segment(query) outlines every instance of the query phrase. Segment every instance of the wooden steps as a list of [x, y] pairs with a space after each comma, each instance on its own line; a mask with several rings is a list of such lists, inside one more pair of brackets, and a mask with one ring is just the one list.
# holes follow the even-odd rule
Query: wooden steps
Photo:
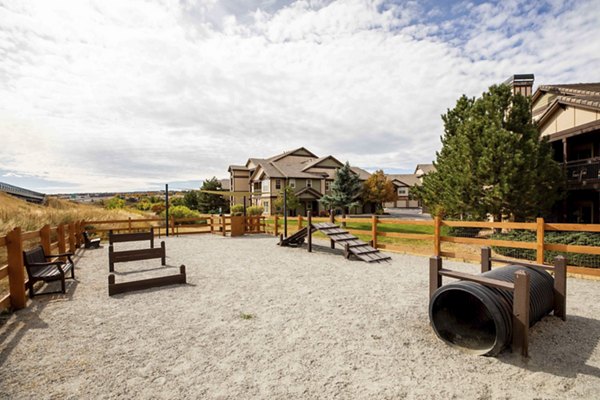
[[[370, 263], [388, 261], [391, 257], [384, 255], [378, 250], [349, 233], [348, 231], [333, 223], [327, 222], [312, 224], [311, 233], [318, 230], [328, 236], [333, 242], [338, 243], [344, 248], [346, 259], [353, 255], [363, 261]], [[278, 245], [285, 246], [301, 246], [308, 234], [308, 230], [306, 226], [291, 236], [280, 241]]]

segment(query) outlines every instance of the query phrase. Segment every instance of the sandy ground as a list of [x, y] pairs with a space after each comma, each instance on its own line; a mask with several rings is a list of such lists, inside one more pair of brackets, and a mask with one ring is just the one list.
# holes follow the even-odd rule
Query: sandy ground
[[[189, 284], [120, 295], [109, 298], [107, 294], [107, 248], [86, 251], [78, 262], [77, 281], [70, 284], [67, 295], [36, 297], [31, 306], [12, 315], [0, 329], [0, 398], [87, 398], [327, 399], [332, 398], [347, 399], [508, 399], [598, 399], [600, 395], [600, 281], [569, 279], [568, 322], [549, 316], [532, 328], [529, 360], [505, 352], [498, 358], [474, 356], [449, 347], [437, 338], [428, 324], [427, 258], [394, 254], [390, 264], [369, 265], [358, 261], [349, 261], [321, 246], [311, 255], [303, 249], [279, 248], [272, 237], [260, 236], [233, 239], [206, 235], [167, 239], [168, 262], [173, 268], [161, 268], [158, 260], [117, 265], [117, 281], [135, 279], [142, 275], [174, 273], [181, 262], [187, 265]], [[447, 262], [445, 266], [475, 272], [478, 266]]]

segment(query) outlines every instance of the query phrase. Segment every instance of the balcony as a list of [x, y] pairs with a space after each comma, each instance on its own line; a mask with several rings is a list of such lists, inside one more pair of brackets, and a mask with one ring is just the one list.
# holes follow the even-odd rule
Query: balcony
[[592, 185], [596, 185], [600, 183], [600, 157], [588, 159], [566, 162], [567, 181], [570, 187], [588, 187]]

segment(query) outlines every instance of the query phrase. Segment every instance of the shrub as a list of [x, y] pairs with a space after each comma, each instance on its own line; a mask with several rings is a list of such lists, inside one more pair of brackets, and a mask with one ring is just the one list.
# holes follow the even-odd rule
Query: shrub
[[239, 216], [243, 215], [244, 210], [244, 206], [241, 204], [236, 204], [231, 207], [231, 214], [235, 216]]
[[[199, 217], [200, 213], [196, 211], [192, 210], [185, 206], [181, 205], [179, 206], [175, 206], [169, 207], [169, 216], [175, 218], [190, 218]], [[165, 216], [166, 209], [161, 212], [161, 216]]]
[[[596, 246], [600, 247], [600, 233], [582, 232], [546, 232], [545, 237], [545, 243], [550, 244], [560, 244], [590, 246]], [[600, 268], [600, 256], [587, 254], [573, 253], [565, 253], [548, 250], [544, 251], [544, 262], [552, 262], [554, 258], [559, 255], [564, 255], [567, 259], [569, 265], [582, 266]], [[509, 232], [492, 234], [491, 238], [494, 239], [527, 242], [536, 242], [536, 235], [533, 231], [513, 230]], [[536, 258], [536, 254], [535, 250], [513, 248], [509, 247], [498, 247], [494, 246], [493, 250], [499, 254], [510, 257], [521, 258], [534, 261]]]
[[249, 206], [251, 207], [247, 207], [246, 211], [248, 216], [258, 216], [263, 214], [264, 212], [264, 207], [260, 206]]
[[479, 233], [481, 230], [481, 228], [463, 227], [450, 227], [448, 230], [448, 236], [463, 237], [468, 237], [472, 238], [477, 237]]
[[125, 204], [124, 200], [118, 197], [113, 197], [105, 202], [105, 208], [108, 209], [120, 209], [124, 208]]
[[161, 203], [155, 203], [157, 204], [152, 204], [151, 209], [151, 211], [158, 215], [160, 215], [165, 209], [165, 205]]
[[143, 201], [138, 202], [136, 206], [137, 209], [143, 211], [147, 211], [151, 209], [152, 205], [149, 201], [145, 200], [141, 200]]

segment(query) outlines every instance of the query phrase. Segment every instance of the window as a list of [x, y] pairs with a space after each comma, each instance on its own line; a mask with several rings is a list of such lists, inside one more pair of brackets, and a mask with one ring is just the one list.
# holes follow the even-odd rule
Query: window
[[327, 181], [329, 180], [325, 181], [325, 189], [326, 191], [330, 191], [331, 189], [331, 181]]
[[289, 179], [289, 185], [291, 188], [295, 188], [296, 187], [296, 183], [295, 179]]
[[407, 196], [408, 194], [408, 188], [402, 187], [404, 188], [398, 188], [398, 195], [401, 196]]
[[264, 212], [267, 214], [269, 214], [269, 202], [267, 201], [263, 201]]
[[277, 189], [281, 189], [281, 179], [276, 179], [275, 188]]
[[311, 179], [307, 179], [306, 182], [306, 187], [311, 188], [312, 188], [312, 181]]
[[270, 192], [270, 180], [266, 179], [262, 181], [262, 192]]

